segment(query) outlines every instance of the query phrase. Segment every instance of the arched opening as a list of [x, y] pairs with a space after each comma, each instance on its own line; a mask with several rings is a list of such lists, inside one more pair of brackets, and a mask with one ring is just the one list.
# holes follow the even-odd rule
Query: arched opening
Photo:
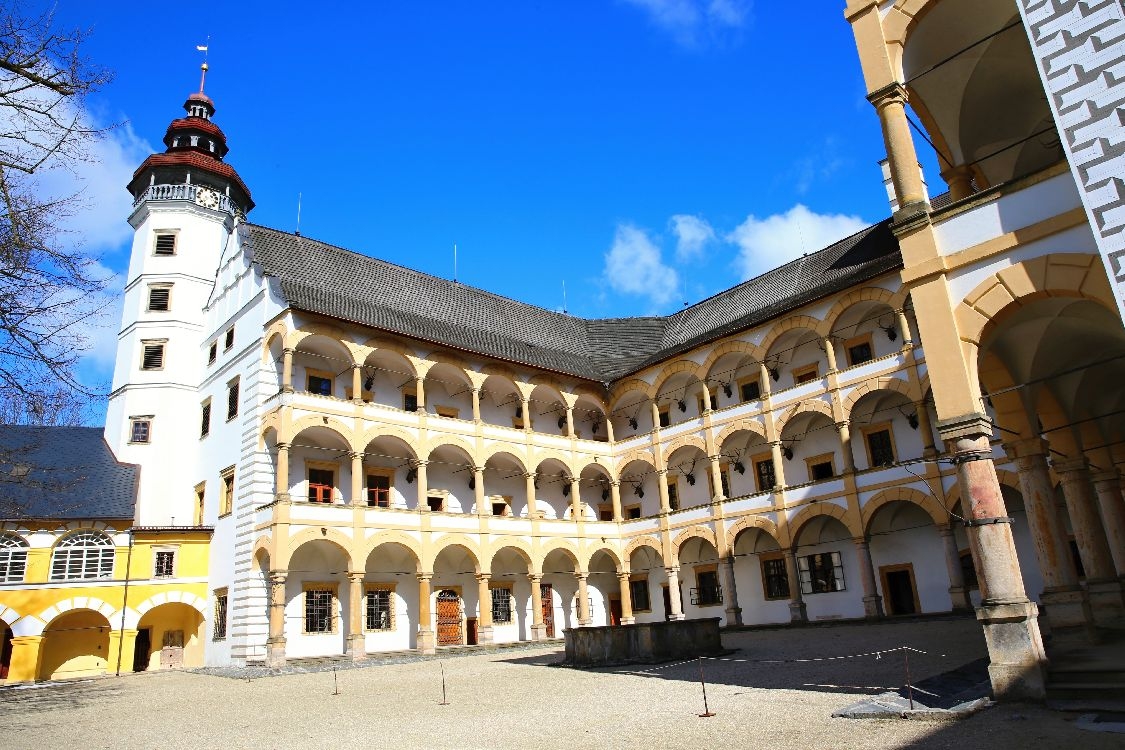
[[834, 352], [837, 366], [840, 370], [859, 366], [875, 359], [893, 354], [901, 350], [905, 333], [899, 330], [897, 314], [886, 302], [867, 300], [850, 305], [833, 322], [831, 334], [834, 339]]
[[[97, 676], [117, 667], [109, 663], [109, 651], [111, 626], [105, 615], [97, 611], [83, 608], [71, 610], [58, 616], [47, 625], [42, 642], [38, 680], [51, 680]], [[127, 670], [131, 665], [125, 664], [122, 669]]]
[[828, 367], [822, 339], [816, 331], [808, 328], [793, 328], [778, 336], [768, 350], [765, 362], [769, 376], [772, 381], [771, 390], [777, 391], [818, 381], [826, 375]]
[[635, 548], [629, 558], [630, 582], [630, 597], [635, 620], [639, 623], [665, 621], [671, 618], [670, 592], [668, 590], [668, 580], [663, 561], [656, 549], [646, 545]]
[[726, 614], [724, 610], [724, 595], [719, 568], [722, 562], [714, 545], [706, 539], [697, 536], [688, 538], [681, 544], [677, 555], [680, 566], [680, 577], [687, 594], [683, 601], [683, 610], [687, 619], [718, 617], [722, 619], [722, 624], [726, 624]]
[[575, 434], [578, 438], [604, 442], [608, 441], [608, 432], [606, 424], [606, 414], [604, 405], [589, 395], [583, 394], [578, 397], [573, 408], [573, 418]]
[[720, 451], [728, 467], [727, 474], [730, 486], [729, 497], [734, 498], [763, 493], [772, 492], [777, 483], [777, 476], [770, 445], [762, 434], [749, 430], [735, 430], [723, 440]]
[[746, 352], [728, 352], [717, 359], [712, 365], [707, 375], [706, 382], [714, 395], [712, 405], [713, 409], [722, 409], [741, 404], [759, 401], [765, 389], [760, 381], [760, 367], [758, 362]]
[[473, 458], [462, 448], [448, 443], [436, 447], [429, 453], [427, 469], [427, 501], [430, 512], [469, 513], [475, 508], [475, 475]]
[[702, 449], [694, 445], [684, 445], [671, 453], [666, 460], [667, 471], [665, 478], [668, 487], [669, 505], [673, 511], [706, 505], [710, 503], [717, 493], [721, 491], [724, 496], [729, 496], [729, 477], [720, 477], [723, 486], [715, 489], [709, 460]]
[[430, 368], [424, 381], [425, 393], [425, 411], [430, 414], [448, 418], [466, 420], [472, 420], [472, 384], [464, 370], [441, 361]]
[[784, 554], [777, 540], [762, 528], [747, 528], [738, 533], [732, 547], [734, 558], [734, 573], [740, 605], [743, 609], [743, 621], [748, 624], [785, 623], [790, 621], [789, 601], [792, 597], [791, 583], [788, 578]]
[[487, 512], [496, 517], [526, 517], [528, 509], [525, 474], [526, 470], [522, 461], [512, 454], [505, 452], [498, 452], [489, 457], [485, 465], [484, 479], [485, 485], [485, 501], [487, 505]]
[[607, 469], [599, 464], [593, 463], [585, 466], [581, 471], [579, 484], [582, 503], [585, 516], [588, 520], [614, 521], [610, 475]]
[[918, 405], [898, 391], [879, 389], [865, 394], [852, 407], [849, 423], [851, 440], [857, 470], [876, 469], [922, 457], [924, 446], [923, 436], [919, 430]]
[[321, 504], [346, 504], [350, 502], [351, 474], [350, 446], [344, 436], [329, 427], [313, 426], [302, 430], [294, 437], [290, 449], [288, 486], [293, 500]]
[[204, 663], [204, 619], [201, 613], [189, 605], [177, 602], [170, 602], [154, 607], [142, 616], [137, 627], [138, 632], [134, 653], [134, 661], [131, 667], [134, 672], [162, 669], [199, 667]]
[[347, 575], [350, 565], [348, 552], [329, 540], [316, 539], [302, 544], [292, 553], [285, 585], [285, 621], [286, 655], [291, 658], [329, 656], [345, 653], [350, 597]]
[[12, 658], [13, 646], [12, 642], [13, 636], [13, 632], [7, 623], [0, 621], [0, 625], [3, 629], [2, 641], [0, 641], [0, 680], [7, 680]]
[[417, 647], [419, 591], [417, 577], [419, 566], [415, 553], [407, 546], [394, 542], [386, 542], [373, 547], [365, 562], [363, 587], [363, 621], [365, 649], [369, 652], [398, 651]]
[[615, 558], [604, 550], [598, 550], [590, 557], [587, 586], [592, 625], [596, 626], [613, 625], [621, 625], [623, 614], [620, 585], [617, 577], [618, 567]]
[[610, 415], [616, 440], [620, 441], [630, 437], [650, 433], [654, 428], [650, 406], [651, 401], [646, 394], [639, 390], [631, 390], [624, 394], [615, 404]]
[[284, 354], [284, 339], [280, 333], [275, 333], [268, 341], [265, 355], [268, 359], [268, 366], [262, 368], [262, 386], [263, 392], [268, 394], [280, 391], [282, 385]]
[[302, 339], [296, 348], [293, 359], [293, 388], [314, 395], [335, 398], [347, 398], [345, 390], [351, 388], [351, 374], [354, 360], [350, 352], [340, 341], [325, 335], [313, 334]]
[[519, 429], [523, 429], [524, 424], [523, 420], [521, 396], [513, 380], [500, 374], [491, 374], [482, 383], [479, 396], [481, 419], [485, 423]]
[[477, 576], [480, 570], [479, 562], [472, 551], [460, 544], [451, 544], [442, 548], [435, 558], [432, 586], [434, 601], [433, 612], [437, 643], [438, 647], [465, 645], [476, 639], [478, 619], [470, 614], [479, 610]]
[[505, 547], [496, 551], [492, 558], [489, 585], [489, 599], [483, 603], [484, 607], [490, 608], [494, 642], [512, 642], [531, 639], [531, 583], [528, 577], [530, 570], [526, 556], [522, 551], [512, 547]]
[[544, 518], [553, 519], [561, 519], [570, 515], [570, 502], [571, 484], [570, 471], [560, 460], [548, 458], [541, 461], [537, 467], [534, 482], [537, 510], [542, 513]]
[[369, 507], [409, 509], [416, 509], [418, 504], [416, 454], [411, 445], [399, 437], [383, 435], [373, 438], [365, 448], [362, 463], [364, 473], [362, 478], [363, 504]]
[[833, 421], [825, 414], [818, 412], [803, 412], [786, 421], [781, 436], [785, 482], [790, 485], [829, 480], [841, 475], [846, 467], [841, 452], [839, 434]]
[[706, 405], [704, 398], [704, 383], [692, 372], [676, 372], [661, 383], [656, 398], [661, 428], [695, 419], [702, 415]]
[[551, 386], [540, 384], [533, 389], [529, 396], [529, 408], [531, 412], [532, 429], [537, 432], [552, 435], [567, 435], [567, 423], [566, 419], [567, 407], [559, 391]]
[[796, 549], [798, 580], [810, 620], [839, 617], [856, 618], [864, 616], [860, 572], [851, 533], [841, 521], [831, 515], [819, 515], [809, 519], [797, 532], [793, 542]]
[[416, 374], [412, 363], [401, 354], [391, 350], [377, 348], [366, 357], [362, 372], [361, 388], [363, 401], [402, 410], [417, 411], [416, 390]]
[[626, 464], [620, 471], [620, 490], [623, 516], [625, 520], [653, 517], [660, 512], [660, 497], [658, 485], [659, 477], [651, 463], [642, 459], [635, 459]]
[[882, 600], [883, 612], [888, 616], [911, 615], [925, 612], [948, 611], [953, 606], [949, 591], [950, 583], [943, 544], [933, 520], [925, 510], [914, 503], [902, 500], [883, 504], [868, 521], [869, 550], [877, 587]]

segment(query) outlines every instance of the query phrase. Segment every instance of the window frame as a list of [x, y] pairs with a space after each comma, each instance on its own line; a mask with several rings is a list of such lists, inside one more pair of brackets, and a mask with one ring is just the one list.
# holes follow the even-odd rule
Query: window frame
[[208, 359], [207, 364], [210, 365], [214, 364], [217, 360], [217, 341], [212, 341], [209, 346], [208, 355]]
[[[634, 613], [652, 613], [652, 598], [649, 583], [649, 579], [647, 574], [631, 574], [629, 581], [629, 589], [632, 608]], [[645, 604], [643, 607], [639, 605], [636, 593], [638, 588], [644, 591]]]
[[219, 517], [221, 518], [230, 515], [233, 511], [235, 489], [236, 469], [234, 464], [220, 471], [220, 494]]
[[[392, 632], [397, 629], [396, 614], [396, 583], [366, 582], [364, 588], [363, 617], [364, 617], [363, 628], [364, 632]], [[372, 627], [373, 620], [372, 616], [375, 612], [372, 606], [372, 594], [378, 592], [387, 594], [387, 603], [388, 623], [387, 627]]]
[[459, 415], [460, 411], [459, 408], [445, 405], [435, 405], [434, 408], [436, 415], [444, 418], [459, 419]]
[[214, 601], [212, 627], [212, 641], [222, 641], [226, 639], [228, 626], [228, 603], [229, 595], [228, 590], [226, 587], [214, 590], [213, 595]]
[[[178, 230], [158, 230], [153, 232], [153, 242], [152, 255], [156, 257], [172, 257], [178, 255]], [[170, 251], [164, 252], [160, 251], [160, 239], [163, 237], [171, 237], [171, 242], [172, 246]]]
[[[152, 437], [153, 415], [137, 415], [129, 418], [129, 435], [128, 444], [133, 445], [148, 445], [152, 443]], [[138, 439], [138, 431], [143, 429], [143, 439]]]
[[[395, 470], [392, 468], [368, 466], [364, 468], [364, 500], [367, 507], [371, 507], [392, 508], [392, 493], [394, 489], [395, 479]], [[386, 504], [379, 504], [373, 501], [373, 489], [370, 480], [374, 477], [379, 477], [386, 478], [388, 486], [385, 491]]]
[[660, 430], [671, 426], [670, 414], [671, 410], [670, 405], [666, 405], [658, 409], [658, 422], [657, 426]]
[[[153, 568], [152, 577], [155, 579], [165, 579], [177, 577], [178, 567], [178, 547], [173, 545], [152, 546], [152, 558]], [[161, 555], [171, 555], [170, 573], [161, 575], [160, 561]]]
[[[486, 497], [486, 501], [489, 505], [490, 511], [492, 517], [513, 517], [512, 504], [512, 496], [494, 494]], [[495, 508], [500, 505], [504, 505], [501, 513], [497, 514]]]
[[[308, 502], [323, 505], [329, 505], [336, 504], [336, 496], [339, 491], [340, 467], [339, 463], [311, 460], [305, 460], [305, 469], [306, 490], [305, 497]], [[332, 483], [328, 486], [321, 482], [313, 483], [311, 475], [312, 471], [332, 472]], [[317, 489], [317, 496], [321, 497], [327, 489], [328, 500], [312, 500], [314, 485]]]
[[[338, 611], [339, 599], [338, 592], [339, 586], [338, 582], [306, 581], [302, 583], [302, 634], [311, 636], [322, 635], [331, 635], [339, 632], [339, 620]], [[330, 599], [328, 607], [328, 630], [310, 630], [308, 627], [310, 619], [310, 605], [309, 596], [314, 593], [327, 593]]]
[[[513, 587], [513, 583], [503, 582], [489, 582], [490, 600], [490, 606], [493, 625], [510, 625], [515, 623], [515, 614]], [[497, 591], [504, 591], [508, 594], [500, 600], [506, 599], [505, 605], [507, 608], [507, 619], [502, 619], [497, 616], [497, 605], [499, 604]]]
[[[737, 381], [739, 403], [748, 403], [752, 401], [760, 401], [762, 398], [762, 392], [760, 376], [750, 376]], [[758, 393], [755, 398], [748, 399], [744, 397], [744, 388], [752, 384], [757, 385]]]
[[[892, 466], [898, 463], [896, 444], [893, 428], [893, 424], [890, 420], [882, 423], [867, 425], [861, 428], [864, 439], [864, 445], [867, 456], [869, 469], [877, 469]], [[891, 454], [891, 463], [886, 463], [876, 464], [875, 462], [870, 440], [871, 435], [879, 433], [885, 431], [887, 431]]]
[[[642, 507], [640, 503], [623, 506], [623, 520], [636, 520], [642, 518]], [[635, 512], [636, 516], [631, 514]]]
[[[447, 505], [447, 499], [448, 493], [443, 490], [437, 489], [435, 490], [428, 490], [426, 498], [427, 504], [427, 510], [430, 512], [445, 512]], [[435, 500], [438, 506], [436, 509], [433, 506]]]
[[[788, 570], [784, 553], [780, 551], [759, 554], [760, 571], [762, 578], [762, 586], [763, 598], [767, 601], [775, 601], [790, 600], [792, 596], [792, 585], [788, 578]], [[785, 584], [785, 595], [771, 595], [771, 589], [770, 582], [771, 578], [781, 578]], [[766, 566], [774, 567], [776, 563], [780, 563], [780, 573], [768, 571]]]
[[240, 379], [237, 377], [227, 383], [227, 414], [226, 421], [229, 422], [237, 418], [239, 410], [240, 384]]
[[806, 384], [820, 378], [819, 367], [819, 362], [815, 362], [798, 367], [792, 368], [791, 373], [794, 385], [794, 387]]
[[[775, 491], [778, 486], [777, 473], [772, 452], [767, 453], [762, 453], [752, 456], [750, 460], [753, 467], [755, 486], [759, 493]], [[769, 487], [763, 487], [761, 474], [758, 466], [763, 463], [768, 463], [773, 479], [773, 485]]]
[[[48, 580], [52, 582], [61, 582], [95, 580], [113, 580], [116, 560], [116, 544], [108, 533], [99, 529], [86, 528], [75, 530], [58, 539], [52, 547]], [[72, 566], [70, 562], [73, 550], [81, 552], [81, 571], [75, 575], [70, 572]], [[108, 544], [78, 544], [69, 542], [80, 537], [94, 537], [101, 536]], [[63, 550], [67, 550], [65, 559], [58, 557]], [[94, 575], [89, 575], [91, 566], [94, 570]]]
[[206, 480], [197, 484], [194, 488], [196, 503], [194, 512], [195, 514], [195, 526], [202, 526], [205, 515], [206, 485]]
[[[693, 570], [696, 585], [694, 599], [691, 603], [695, 606], [701, 608], [719, 606], [723, 606], [723, 599], [722, 588], [717, 564], [713, 563], [694, 566]], [[704, 585], [700, 579], [700, 575], [714, 576], [714, 585]], [[704, 600], [703, 595], [705, 591], [716, 594], [717, 598]]]
[[[153, 372], [163, 371], [166, 365], [167, 347], [168, 339], [143, 339], [140, 342], [141, 346], [140, 371]], [[155, 366], [147, 366], [146, 364], [149, 360], [149, 353], [150, 349], [154, 351], [154, 355], [158, 349], [159, 363]]]
[[[147, 286], [148, 293], [146, 300], [146, 312], [171, 312], [172, 306], [172, 296], [173, 283], [152, 283]], [[167, 293], [164, 307], [153, 307], [153, 291], [162, 291]]]
[[212, 409], [212, 400], [209, 396], [201, 403], [200, 420], [200, 439], [208, 437], [210, 433]]
[[[831, 551], [804, 555], [797, 558], [797, 570], [803, 595], [843, 592], [847, 590], [841, 553], [837, 551]], [[814, 572], [821, 572], [829, 570], [818, 563], [828, 557], [830, 562], [832, 577], [832, 587], [817, 590], [816, 581], [827, 582], [827, 579], [814, 578]], [[811, 564], [814, 560], [819, 562], [815, 565]]]
[[235, 327], [233, 325], [224, 332], [224, 343], [223, 350], [224, 352], [228, 351], [233, 347], [235, 338]]
[[[402, 410], [406, 412], [416, 413], [419, 409], [419, 405], [417, 399], [417, 393], [416, 388], [402, 388]], [[413, 399], [412, 406], [411, 405], [410, 399]]]
[[[826, 481], [838, 476], [835, 470], [835, 465], [834, 461], [835, 455], [834, 451], [806, 458], [805, 459], [809, 482]], [[829, 476], [821, 478], [814, 477], [814, 466], [825, 464], [828, 463], [831, 472]]]
[[[305, 392], [311, 395], [316, 395], [330, 398], [334, 397], [336, 384], [334, 375], [330, 372], [313, 368], [305, 368]], [[327, 381], [329, 385], [328, 393], [323, 393], [319, 391], [314, 391], [311, 386], [311, 379], [315, 378]]]
[[[0, 583], [21, 583], [25, 581], [27, 570], [27, 557], [30, 546], [27, 540], [17, 534], [9, 532], [0, 532]], [[17, 568], [19, 572], [13, 572], [13, 568]]]
[[669, 508], [672, 512], [680, 510], [680, 500], [678, 490], [678, 474], [670, 472], [666, 476], [666, 484]]
[[[853, 337], [844, 342], [844, 348], [845, 356], [849, 368], [858, 366], [874, 360], [876, 357], [872, 334], [870, 331]], [[855, 361], [852, 355], [852, 349], [865, 344], [869, 347], [870, 358], [859, 362]]]

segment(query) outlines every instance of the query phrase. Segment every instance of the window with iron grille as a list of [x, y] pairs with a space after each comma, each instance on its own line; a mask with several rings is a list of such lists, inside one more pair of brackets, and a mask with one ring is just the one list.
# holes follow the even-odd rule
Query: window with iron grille
[[329, 588], [310, 588], [305, 591], [305, 633], [333, 633], [335, 628], [334, 607], [334, 591]]
[[506, 586], [496, 586], [491, 589], [491, 600], [492, 620], [493, 624], [507, 624], [512, 622], [512, 592], [510, 587]]
[[144, 370], [162, 370], [164, 365], [165, 343], [161, 342], [142, 342], [143, 347], [141, 369]]
[[393, 592], [385, 588], [369, 588], [366, 593], [365, 608], [365, 630], [394, 630]]
[[238, 413], [239, 383], [237, 379], [228, 384], [227, 403], [227, 421], [234, 419]]
[[0, 539], [0, 583], [14, 583], [23, 581], [26, 573], [26, 563], [29, 544], [24, 540], [13, 534], [1, 534]]
[[765, 458], [767, 459], [758, 460], [754, 463], [758, 487], [759, 491], [764, 492], [773, 489], [776, 485], [776, 479], [775, 470], [772, 458]]
[[790, 599], [790, 592], [785, 561], [782, 556], [761, 558], [762, 573], [765, 597], [767, 600]]
[[209, 435], [211, 418], [211, 402], [209, 398], [201, 405], [201, 423], [200, 438], [205, 437]]
[[692, 599], [691, 603], [697, 606], [714, 606], [722, 604], [722, 591], [719, 583], [717, 570], [701, 570], [696, 572], [697, 587], [692, 590]]
[[233, 345], [235, 332], [233, 327], [225, 331], [224, 346], [224, 351], [229, 350]]
[[90, 530], [77, 532], [66, 537], [57, 544], [52, 555], [50, 580], [57, 581], [112, 578], [114, 562], [114, 545], [109, 536], [102, 532]]
[[403, 410], [409, 412], [416, 412], [418, 409], [417, 393], [403, 393]]
[[158, 256], [168, 256], [175, 255], [177, 234], [173, 233], [156, 233], [155, 240], [154, 254]]
[[332, 469], [309, 468], [308, 473], [308, 502], [329, 503], [333, 501], [335, 473]]
[[866, 436], [870, 453], [871, 464], [872, 468], [891, 465], [895, 463], [895, 459], [891, 434], [887, 428], [875, 431], [868, 432]]
[[144, 418], [135, 418], [131, 419], [130, 432], [130, 443], [149, 443], [151, 434], [151, 420]]
[[802, 592], [806, 594], [825, 593], [845, 590], [843, 570], [840, 553], [836, 552], [809, 555], [798, 558], [798, 570]]
[[226, 588], [215, 592], [214, 599], [214, 617], [212, 639], [215, 641], [225, 640], [227, 631], [227, 611], [228, 597]]
[[647, 577], [630, 580], [629, 586], [632, 609], [636, 612], [646, 612], [651, 611], [651, 603]]
[[175, 552], [172, 550], [156, 550], [154, 562], [154, 577], [159, 578], [174, 577], [174, 572]]
[[171, 286], [149, 286], [148, 311], [168, 311], [170, 308], [170, 298]]

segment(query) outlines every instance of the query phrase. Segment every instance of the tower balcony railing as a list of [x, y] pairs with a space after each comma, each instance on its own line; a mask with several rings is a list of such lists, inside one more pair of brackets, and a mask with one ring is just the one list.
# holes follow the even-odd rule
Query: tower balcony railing
[[[219, 211], [234, 214], [241, 214], [240, 210], [235, 203], [228, 195], [207, 186], [191, 184], [156, 184], [148, 186], [134, 201], [134, 207], [145, 201], [185, 201], [196, 202]], [[206, 190], [205, 196], [199, 194]]]

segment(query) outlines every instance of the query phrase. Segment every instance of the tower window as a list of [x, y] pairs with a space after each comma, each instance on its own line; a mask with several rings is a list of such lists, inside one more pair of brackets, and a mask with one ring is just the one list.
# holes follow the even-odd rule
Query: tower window
[[170, 311], [170, 301], [171, 285], [164, 285], [160, 286], [149, 286], [148, 311]]
[[209, 347], [208, 356], [208, 364], [212, 364], [216, 361], [217, 357], [217, 342], [212, 342]]
[[147, 418], [132, 418], [130, 421], [130, 443], [135, 443], [146, 444], [150, 442], [151, 432], [151, 419]]
[[208, 436], [210, 430], [211, 414], [211, 401], [209, 397], [201, 406], [201, 426], [200, 437], [203, 438]]
[[236, 379], [228, 384], [227, 405], [227, 421], [234, 419], [238, 414], [239, 383], [238, 379]]
[[155, 243], [154, 254], [158, 256], [170, 256], [175, 255], [176, 251], [177, 237], [176, 233], [157, 233], [155, 236]]
[[165, 343], [161, 341], [142, 341], [143, 351], [141, 367], [142, 370], [159, 370], [163, 369], [164, 365]]
[[228, 350], [233, 346], [234, 340], [234, 328], [232, 327], [225, 332], [224, 346], [224, 351]]

